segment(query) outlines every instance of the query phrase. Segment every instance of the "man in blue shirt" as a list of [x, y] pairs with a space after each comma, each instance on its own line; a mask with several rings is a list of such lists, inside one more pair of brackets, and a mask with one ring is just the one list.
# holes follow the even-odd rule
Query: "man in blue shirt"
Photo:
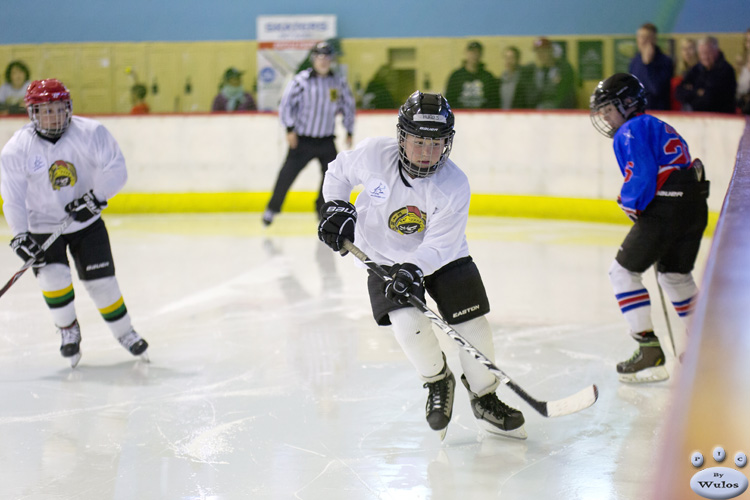
[[645, 88], [647, 102], [646, 109], [655, 110], [670, 110], [671, 79], [674, 71], [674, 65], [672, 59], [661, 51], [656, 43], [657, 27], [651, 23], [645, 23], [637, 30], [636, 41], [639, 52], [631, 61], [628, 72], [638, 78]]
[[639, 342], [639, 347], [631, 358], [616, 365], [621, 381], [635, 383], [665, 380], [669, 375], [664, 367], [665, 357], [653, 328], [649, 293], [643, 284], [642, 275], [651, 265], [656, 265], [658, 282], [666, 292], [679, 316], [687, 322], [698, 290], [691, 274], [707, 222], [707, 206], [708, 186], [700, 160], [692, 159], [686, 142], [670, 125], [644, 112], [646, 105], [645, 88], [632, 74], [618, 73], [600, 82], [591, 97], [590, 106], [592, 124], [604, 135], [613, 139], [614, 152], [624, 181], [617, 202], [634, 224], [623, 242], [609, 270], [609, 275], [618, 304], [630, 327], [630, 335]]

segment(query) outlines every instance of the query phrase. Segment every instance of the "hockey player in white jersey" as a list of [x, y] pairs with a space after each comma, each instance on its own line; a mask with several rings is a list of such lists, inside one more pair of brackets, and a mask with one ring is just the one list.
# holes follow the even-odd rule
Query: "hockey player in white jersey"
[[[132, 355], [145, 357], [148, 344], [134, 330], [117, 281], [107, 229], [100, 215], [108, 200], [121, 190], [127, 179], [126, 165], [118, 144], [109, 132], [98, 121], [72, 115], [72, 103], [68, 89], [56, 78], [31, 82], [25, 96], [25, 102], [31, 122], [15, 133], [0, 153], [0, 191], [3, 201], [3, 212], [13, 235], [11, 247], [24, 261], [35, 258], [33, 269], [54, 322], [61, 336], [61, 354], [75, 366], [80, 359], [81, 332], [76, 315], [71, 272], [66, 249], [71, 253], [79, 277], [114, 336]], [[40, 244], [63, 223], [70, 214], [74, 220], [46, 251], [42, 251]]]
[[[368, 287], [374, 318], [380, 326], [391, 325], [396, 338], [428, 390], [426, 418], [432, 430], [443, 432], [451, 420], [455, 381], [429, 319], [406, 301], [405, 295], [413, 294], [424, 301], [426, 290], [435, 301], [444, 320], [491, 360], [495, 360], [492, 330], [485, 316], [489, 311], [489, 303], [480, 274], [470, 255], [465, 235], [470, 199], [470, 187], [466, 176], [449, 158], [454, 136], [454, 116], [447, 101], [440, 95], [416, 91], [399, 110], [396, 138], [370, 138], [363, 141], [353, 150], [340, 153], [329, 166], [324, 181], [319, 238], [335, 251], [341, 251], [345, 239], [352, 241], [375, 262], [387, 269], [393, 279], [387, 285], [369, 270]], [[480, 425], [491, 433], [521, 438], [526, 438], [523, 414], [499, 400], [495, 393], [499, 383], [493, 374], [462, 349], [458, 354], [463, 372], [461, 379], [469, 393], [472, 410]], [[353, 205], [347, 200], [356, 185], [365, 186]]]

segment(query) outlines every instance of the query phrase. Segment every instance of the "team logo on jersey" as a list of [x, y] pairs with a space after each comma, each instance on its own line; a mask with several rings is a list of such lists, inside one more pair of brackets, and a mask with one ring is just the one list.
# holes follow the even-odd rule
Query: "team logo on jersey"
[[389, 218], [389, 228], [401, 234], [406, 235], [425, 231], [427, 215], [417, 207], [413, 206], [406, 206], [392, 213]]
[[365, 190], [373, 203], [374, 204], [382, 204], [388, 199], [390, 192], [388, 185], [380, 179], [369, 179], [365, 185]]
[[335, 102], [338, 98], [338, 89], [334, 88], [330, 88], [329, 91], [330, 100], [331, 102]]
[[77, 180], [77, 174], [74, 165], [63, 160], [57, 160], [49, 167], [49, 177], [53, 190], [59, 190], [64, 187], [70, 186], [74, 186]]

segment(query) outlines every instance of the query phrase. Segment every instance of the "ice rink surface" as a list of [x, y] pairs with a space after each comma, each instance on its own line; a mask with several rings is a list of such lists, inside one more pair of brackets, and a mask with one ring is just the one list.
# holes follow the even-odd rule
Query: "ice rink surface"
[[[81, 284], [74, 278], [78, 316], [82, 331], [82, 360], [75, 370], [59, 354], [59, 340], [33, 275], [27, 272], [0, 301], [0, 500], [50, 500], [174, 500], [299, 499], [303, 500], [534, 499], [596, 500], [644, 498], [650, 485], [674, 376], [667, 383], [633, 386], [618, 383], [614, 366], [635, 350], [607, 279], [608, 268], [628, 227], [570, 222], [471, 217], [467, 231], [470, 250], [481, 271], [491, 303], [497, 365], [536, 398], [554, 401], [596, 382], [601, 396], [594, 406], [578, 414], [551, 419], [541, 417], [504, 385], [497, 391], [502, 400], [524, 411], [529, 439], [522, 441], [484, 435], [471, 414], [466, 391], [458, 383], [452, 421], [443, 444], [424, 420], [425, 390], [388, 329], [377, 327], [371, 317], [363, 270], [354, 266], [354, 257], [334, 254], [316, 239], [314, 214], [282, 214], [268, 230], [262, 228], [258, 214], [126, 216], [106, 215], [121, 289], [137, 331], [150, 343], [148, 364], [133, 358], [114, 340]], [[657, 334], [669, 346], [653, 270], [646, 273]], [[20, 267], [21, 261], [7, 248], [0, 250], [3, 283]], [[438, 332], [452, 370], [460, 373], [456, 342]], [[699, 285], [711, 241], [705, 240], [695, 271]], [[684, 331], [676, 315], [670, 310], [673, 330]], [[0, 237], [10, 242], [8, 226], [1, 222]], [[675, 371], [671, 352], [666, 367]]]

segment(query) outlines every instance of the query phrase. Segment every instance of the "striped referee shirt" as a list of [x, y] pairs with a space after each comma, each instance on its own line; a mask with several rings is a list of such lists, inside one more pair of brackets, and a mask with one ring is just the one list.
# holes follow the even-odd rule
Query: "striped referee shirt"
[[281, 100], [279, 114], [283, 125], [290, 131], [295, 131], [300, 136], [320, 138], [334, 136], [335, 118], [340, 112], [343, 116], [343, 124], [349, 135], [353, 133], [355, 110], [355, 102], [346, 79], [342, 76], [331, 73], [325, 76], [318, 75], [311, 67], [298, 73], [287, 86]]

